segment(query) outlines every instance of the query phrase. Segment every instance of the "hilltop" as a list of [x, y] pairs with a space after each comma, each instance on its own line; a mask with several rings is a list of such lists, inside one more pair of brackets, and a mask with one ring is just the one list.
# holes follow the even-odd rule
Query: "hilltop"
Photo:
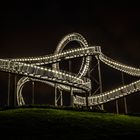
[[41, 139], [39, 140], [46, 139], [76, 139], [80, 140], [99, 139], [110, 139], [129, 138], [133, 138], [137, 136], [140, 136], [140, 117], [136, 116], [123, 115], [119, 115], [111, 113], [96, 112], [82, 111], [67, 110], [63, 109], [41, 108], [18, 108], [16, 109], [1, 110], [0, 113], [0, 125], [1, 137], [4, 136], [4, 138], [17, 139]]

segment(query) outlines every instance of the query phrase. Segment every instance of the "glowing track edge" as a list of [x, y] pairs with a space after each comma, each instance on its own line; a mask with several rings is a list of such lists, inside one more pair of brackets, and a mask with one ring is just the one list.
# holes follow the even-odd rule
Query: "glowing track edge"
[[[34, 81], [38, 81], [53, 86], [57, 83], [59, 89], [67, 91], [70, 91], [71, 87], [72, 87], [74, 93], [81, 93], [81, 96], [75, 95], [73, 98], [73, 102], [75, 105], [86, 106], [88, 101], [88, 106], [93, 106], [102, 104], [116, 99], [127, 95], [138, 91], [140, 90], [140, 80], [138, 80], [127, 85], [105, 92], [87, 97], [83, 96], [83, 92], [84, 93], [88, 94], [91, 90], [91, 83], [90, 79], [89, 79], [84, 76], [88, 73], [91, 57], [91, 56], [95, 56], [97, 59], [97, 55], [100, 61], [111, 67], [115, 69], [136, 77], [140, 77], [140, 69], [125, 65], [110, 58], [104, 55], [101, 51], [101, 50], [100, 46], [89, 46], [86, 40], [83, 36], [78, 33], [73, 33], [66, 35], [59, 43], [54, 53], [49, 55], [34, 57], [21, 58], [13, 59], [0, 59], [0, 71], [3, 71], [12, 73], [24, 76], [18, 81], [17, 86], [17, 102], [19, 106], [24, 105], [26, 104], [22, 95], [22, 90], [25, 84], [31, 80]], [[82, 57], [82, 63], [79, 71], [78, 74], [74, 74], [69, 72], [60, 70], [59, 66], [59, 62], [63, 59], [63, 60], [67, 60], [72, 59], [78, 57]], [[71, 50], [63, 51], [64, 47], [71, 41], [76, 41], [80, 44], [80, 48], [72, 49]], [[48, 68], [43, 66], [48, 64], [52, 64], [52, 68]]]

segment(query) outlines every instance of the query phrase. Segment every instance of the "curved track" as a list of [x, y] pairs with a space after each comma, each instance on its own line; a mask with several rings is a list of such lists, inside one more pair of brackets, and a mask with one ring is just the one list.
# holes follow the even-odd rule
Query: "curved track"
[[[90, 60], [92, 56], [98, 56], [99, 60], [106, 64], [107, 65], [115, 69], [123, 72], [133, 76], [140, 77], [140, 69], [128, 66], [118, 62], [104, 55], [101, 51], [100, 46], [89, 46], [87, 42], [83, 36], [77, 33], [71, 33], [73, 34], [69, 34], [62, 39], [58, 45], [54, 54], [47, 55], [43, 56], [23, 58], [11, 59], [0, 59], [0, 71], [3, 71], [13, 73], [24, 76], [18, 81], [17, 86], [17, 101], [18, 105], [24, 105], [25, 103], [24, 99], [22, 95], [22, 90], [25, 84], [26, 83], [32, 80], [33, 81], [37, 81], [54, 86], [55, 86], [55, 83], [58, 83], [58, 87], [62, 90], [70, 91], [70, 87], [73, 87], [73, 91], [79, 93], [87, 93], [91, 91], [91, 83], [90, 79], [86, 78], [85, 77], [86, 74], [89, 68]], [[88, 100], [88, 105], [91, 106], [102, 104], [116, 99], [138, 91], [140, 90], [140, 80], [136, 80], [138, 81], [133, 82], [130, 84], [114, 89], [113, 90], [96, 95], [90, 96], [86, 99], [86, 97], [75, 95], [74, 98], [74, 104], [84, 106], [86, 106]], [[82, 57], [82, 62], [81, 67], [78, 73], [79, 74], [76, 74], [65, 71], [60, 70], [59, 66], [59, 62], [62, 60], [67, 60], [72, 59], [78, 57]], [[80, 44], [80, 48], [63, 51], [64, 47], [71, 41], [76, 41]], [[49, 68], [43, 66], [48, 64], [52, 64], [52, 68]]]

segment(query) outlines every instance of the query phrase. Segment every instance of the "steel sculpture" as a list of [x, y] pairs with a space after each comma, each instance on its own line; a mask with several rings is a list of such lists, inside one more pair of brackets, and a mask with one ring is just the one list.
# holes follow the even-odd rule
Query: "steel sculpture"
[[[54, 54], [45, 55], [45, 56], [32, 57], [12, 59], [0, 59], [0, 71], [4, 71], [9, 73], [13, 73], [17, 75], [21, 75], [23, 76], [17, 83], [16, 93], [17, 103], [20, 106], [26, 104], [24, 98], [22, 94], [22, 90], [25, 84], [30, 81], [37, 81], [45, 83], [50, 85], [56, 88], [55, 105], [57, 105], [58, 98], [57, 93], [57, 89], [60, 90], [61, 104], [62, 106], [62, 90], [71, 92], [73, 100], [73, 105], [86, 106], [94, 106], [101, 105], [107, 102], [118, 99], [118, 98], [123, 97], [129, 94], [131, 94], [140, 90], [140, 80], [135, 81], [131, 83], [106, 92], [102, 92], [102, 87], [99, 94], [93, 95], [88, 93], [91, 91], [91, 80], [85, 77], [89, 69], [90, 61], [92, 56], [95, 56], [99, 63], [100, 61], [105, 64], [117, 70], [122, 72], [136, 77], [140, 77], [140, 69], [125, 65], [110, 58], [103, 54], [100, 46], [89, 46], [85, 38], [81, 35], [77, 33], [72, 33], [65, 36], [60, 42], [55, 50]], [[59, 67], [59, 63], [62, 59], [65, 60], [69, 60], [75, 58], [79, 58], [77, 57], [82, 57], [82, 62], [81, 67], [78, 74], [71, 73], [66, 71], [62, 71]], [[76, 41], [80, 44], [80, 48], [79, 48], [63, 51], [64, 47], [71, 41]], [[52, 68], [42, 67], [48, 64], [52, 64]], [[73, 95], [73, 91], [75, 93], [79, 93], [82, 95]], [[101, 76], [100, 79], [100, 85], [101, 83]]]

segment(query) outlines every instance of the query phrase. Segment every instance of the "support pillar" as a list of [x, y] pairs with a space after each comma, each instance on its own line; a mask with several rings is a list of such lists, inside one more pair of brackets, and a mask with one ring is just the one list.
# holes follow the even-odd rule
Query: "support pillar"
[[16, 96], [17, 86], [17, 75], [15, 73], [14, 80], [14, 105], [16, 108], [17, 102], [17, 96], [16, 98], [17, 94]]
[[[100, 61], [98, 57], [100, 56], [95, 57], [97, 58], [98, 68], [99, 81], [99, 85], [100, 93], [102, 93], [102, 81], [101, 74]], [[101, 108], [103, 111], [104, 109], [104, 105], [102, 103]]]
[[[90, 78], [90, 67], [87, 73], [89, 80]], [[93, 95], [91, 93], [91, 89], [89, 92], [89, 96]]]
[[7, 102], [7, 106], [10, 106], [10, 90], [11, 78], [11, 73], [9, 71], [8, 76], [8, 93]]
[[63, 95], [62, 91], [60, 91], [60, 95], [61, 97], [60, 102], [60, 106], [63, 106]]
[[126, 115], [128, 113], [127, 106], [126, 96], [125, 98], [124, 96], [124, 101], [125, 113]]
[[88, 109], [89, 106], [88, 101], [88, 93], [84, 93], [87, 95], [85, 95], [86, 99], [86, 108]]
[[35, 84], [34, 86], [34, 81], [32, 81], [32, 106], [35, 102], [34, 101], [34, 88]]
[[[90, 78], [90, 67], [87, 73], [89, 80]], [[93, 95], [91, 93], [91, 89], [89, 92], [89, 96]], [[91, 109], [92, 109], [92, 106], [88, 107]]]
[[70, 87], [70, 106], [73, 107], [74, 106], [73, 101], [73, 89], [74, 88]]
[[[123, 97], [124, 103], [125, 114], [129, 113], [128, 112], [127, 105], [126, 97]], [[121, 71], [122, 81], [123, 87], [124, 85], [124, 73], [122, 72]]]
[[55, 88], [55, 92], [54, 103], [56, 107], [57, 105], [57, 85], [56, 82], [54, 88]]
[[116, 113], [119, 114], [119, 111], [118, 100], [115, 100], [116, 106]]
[[[73, 101], [73, 87], [70, 86], [70, 106], [73, 107], [74, 106]], [[69, 62], [69, 72], [71, 72], [71, 64], [72, 64], [71, 60], [67, 61]]]
[[71, 64], [72, 64], [71, 60], [68, 61], [69, 65], [69, 72], [71, 72]]

